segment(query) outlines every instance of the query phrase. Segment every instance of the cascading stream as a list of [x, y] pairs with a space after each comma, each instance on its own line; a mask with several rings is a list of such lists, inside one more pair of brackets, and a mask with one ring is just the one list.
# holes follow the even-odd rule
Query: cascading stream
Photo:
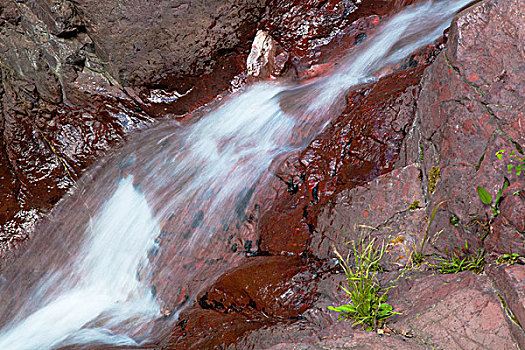
[[[116, 154], [84, 176], [74, 194], [61, 201], [46, 224], [41, 226], [25, 252], [1, 273], [0, 293], [4, 305], [0, 306], [0, 349], [53, 349], [75, 344], [95, 344], [136, 345], [150, 341], [157, 334], [155, 328], [168, 328], [176, 318], [159, 326], [158, 320], [163, 317], [161, 310], [176, 316], [188, 303], [169, 299], [172, 291], [187, 289], [190, 300], [243, 257], [234, 251], [224, 259], [226, 246], [217, 242], [217, 235], [225, 234], [243, 213], [255, 187], [263, 182], [265, 173], [278, 156], [305, 147], [327, 124], [337, 100], [352, 86], [372, 80], [380, 69], [404, 58], [419, 47], [437, 39], [449, 25], [454, 14], [472, 0], [433, 1], [408, 8], [394, 17], [363, 44], [353, 49], [335, 73], [298, 87], [284, 84], [259, 83], [234, 96], [229, 97], [218, 108], [183, 129], [175, 121], [168, 121], [136, 136]], [[215, 262], [204, 269], [197, 263], [184, 263], [196, 258]], [[180, 234], [168, 235], [164, 226], [180, 228]]]

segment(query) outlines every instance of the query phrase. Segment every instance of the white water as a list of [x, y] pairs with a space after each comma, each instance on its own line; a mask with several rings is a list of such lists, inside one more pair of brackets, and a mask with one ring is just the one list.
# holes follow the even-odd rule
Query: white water
[[[155, 271], [152, 250], [160, 250], [162, 255], [176, 251], [175, 260], [197, 255], [202, 248], [213, 257], [213, 252], [223, 252], [224, 247], [215, 243], [216, 227], [233, 222], [238, 218], [238, 197], [246, 190], [254, 187], [277, 156], [305, 146], [328, 122], [332, 107], [347, 89], [354, 85], [371, 80], [380, 69], [405, 57], [417, 48], [438, 38], [449, 24], [453, 15], [471, 0], [457, 0], [428, 3], [410, 8], [397, 15], [376, 34], [351, 52], [339, 70], [308, 85], [297, 87], [273, 84], [258, 84], [233, 97], [189, 127], [182, 129], [171, 121], [135, 139], [91, 178], [87, 177], [73, 199], [64, 201], [63, 206], [71, 204], [73, 209], [58, 209], [57, 222], [68, 224], [38, 232], [40, 236], [63, 231], [64, 246], [41, 251], [30, 248], [25, 256], [42, 256], [41, 266], [47, 270], [38, 275], [38, 266], [15, 265], [15, 269], [27, 270], [28, 276], [39, 275], [34, 282], [16, 270], [0, 284], [0, 294], [4, 303], [12, 298], [12, 308], [4, 306], [3, 328], [0, 332], [0, 349], [51, 349], [71, 344], [108, 343], [120, 345], [135, 345], [146, 341], [153, 321], [161, 317], [160, 308], [166, 301], [158, 298], [178, 286], [185, 286], [204, 272], [198, 268], [179, 270], [170, 265]], [[188, 240], [175, 237], [161, 239], [161, 227], [170, 221], [194, 228]], [[167, 283], [155, 296], [150, 287], [151, 279], [160, 276], [172, 276], [174, 281]], [[27, 287], [22, 302], [15, 302], [18, 282]], [[211, 275], [223, 272], [235, 258], [219, 263]], [[207, 279], [190, 292], [192, 297], [212, 281]], [[171, 311], [176, 314], [183, 306], [171, 306]]]

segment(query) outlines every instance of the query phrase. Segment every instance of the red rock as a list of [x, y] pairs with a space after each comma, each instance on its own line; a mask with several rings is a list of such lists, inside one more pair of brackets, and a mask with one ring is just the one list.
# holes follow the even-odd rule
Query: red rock
[[[408, 132], [395, 166], [399, 170], [370, 182], [370, 177], [354, 183], [348, 180], [340, 188], [326, 180], [334, 167], [329, 157], [317, 155], [339, 137], [335, 128], [318, 138], [306, 151], [290, 162], [277, 174], [290, 184], [280, 190], [287, 200], [277, 204], [276, 211], [261, 220], [264, 235], [262, 246], [270, 252], [295, 252], [290, 243], [301, 243], [311, 231], [309, 248], [329, 258], [330, 239], [340, 244], [350, 237], [352, 223], [362, 222], [380, 223], [386, 218], [385, 226], [394, 226], [394, 231], [409, 227], [424, 229], [423, 212], [428, 216], [441, 201], [445, 200], [431, 227], [431, 243], [442, 255], [468, 242], [471, 249], [486, 248], [494, 254], [508, 250], [521, 252], [523, 242], [522, 227], [524, 223], [521, 196], [511, 199], [508, 191], [504, 194], [500, 214], [493, 223], [493, 232], [489, 226], [492, 210], [477, 198], [476, 187], [483, 186], [495, 197], [502, 185], [506, 170], [494, 155], [500, 149], [523, 148], [522, 112], [523, 98], [523, 41], [515, 23], [520, 23], [518, 2], [487, 0], [479, 3], [460, 14], [450, 30], [449, 46], [425, 72], [417, 105], [415, 123], [407, 128]], [[509, 307], [522, 317], [521, 267], [517, 266], [502, 272], [497, 270], [488, 277], [466, 272], [458, 275], [434, 276], [413, 276], [409, 279], [401, 279], [389, 300], [402, 315], [393, 320], [393, 328], [398, 332], [412, 331], [416, 337], [428, 345], [446, 348], [484, 348], [512, 349], [523, 342], [523, 331], [509, 319], [490, 280], [505, 294]], [[295, 327], [278, 325], [254, 332], [243, 340], [250, 344], [262, 344], [279, 349], [306, 347], [323, 340], [316, 338], [318, 329], [309, 321], [299, 327], [305, 331], [302, 335]], [[422, 188], [418, 188], [417, 181], [409, 180], [405, 192], [399, 175], [408, 169], [416, 169], [419, 164], [422, 170]], [[412, 217], [394, 210], [408, 205], [411, 198], [421, 198], [422, 208]], [[440, 168], [441, 177], [435, 181], [435, 191], [429, 186], [430, 172]], [[400, 201], [385, 196], [385, 189], [392, 185]], [[323, 341], [331, 342], [345, 331], [341, 330]], [[521, 179], [511, 177], [511, 185], [516, 190]], [[275, 243], [270, 240], [277, 233], [286, 235]], [[285, 195], [286, 188], [291, 188], [296, 194]], [[359, 333], [349, 329], [342, 339], [346, 336]], [[394, 211], [394, 219], [390, 220], [389, 210]], [[325, 161], [315, 167], [317, 159]], [[276, 217], [280, 227], [275, 228]], [[311, 210], [317, 206], [323, 210]], [[409, 348], [421, 345], [417, 342]], [[290, 340], [295, 334], [298, 339]]]
[[495, 287], [497, 288], [500, 293], [500, 297], [506, 308], [507, 315], [510, 315], [515, 319], [511, 320], [515, 323], [512, 329], [514, 335], [517, 340], [518, 344], [525, 344], [525, 334], [521, 325], [525, 324], [525, 267], [522, 265], [513, 265], [511, 266], [491, 266], [488, 270], [489, 276], [493, 279]]
[[[334, 258], [333, 248], [344, 254], [350, 247], [345, 244], [351, 240], [358, 241], [361, 235], [370, 233], [386, 244], [391, 244], [388, 248], [384, 263], [388, 261], [390, 268], [405, 264], [414, 250], [419, 249], [426, 227], [425, 211], [417, 207], [425, 205], [417, 166], [413, 165], [408, 167], [392, 171], [375, 179], [363, 186], [340, 192], [324, 210], [319, 214], [317, 230], [319, 234], [313, 237], [309, 247], [311, 253], [321, 258]], [[408, 208], [417, 202], [414, 209]]]
[[291, 319], [297, 317], [309, 307], [316, 296], [315, 287], [316, 275], [309, 272], [308, 268], [299, 258], [279, 257], [258, 257], [249, 259], [242, 266], [223, 275], [209, 288], [198, 297], [199, 303], [181, 313], [177, 328], [165, 345], [167, 349], [189, 349], [206, 347], [225, 346], [239, 341], [247, 331], [251, 331], [261, 327], [267, 327], [280, 322], [289, 323]]
[[396, 310], [403, 314], [396, 317], [391, 326], [397, 331], [407, 331], [423, 341], [427, 346], [450, 349], [460, 348], [465, 349], [515, 349], [518, 340], [512, 337], [512, 323], [506, 316], [497, 294], [486, 276], [477, 276], [468, 271], [457, 275], [430, 276], [407, 281], [396, 290], [396, 297], [390, 298], [391, 301], [399, 295], [400, 300], [393, 303]]
[[273, 253], [289, 252], [297, 254], [305, 250], [308, 238], [315, 228], [318, 212], [337, 192], [366, 182], [392, 169], [399, 151], [404, 136], [403, 129], [411, 122], [413, 115], [413, 107], [419, 91], [418, 84], [424, 67], [418, 67], [383, 78], [378, 83], [352, 93], [348, 96], [346, 108], [308, 147], [297, 156], [297, 162], [278, 171], [278, 177], [289, 184], [297, 185], [297, 189], [289, 193], [288, 186], [281, 183], [279, 191], [279, 201], [261, 217], [262, 240], [261, 249]]
[[[50, 209], [94, 161], [122, 142], [131, 131], [153, 124], [153, 117], [183, 114], [203, 105], [230, 88], [232, 79], [245, 68], [247, 55], [257, 22], [265, 3], [253, 0], [239, 1], [230, 4], [219, 1], [202, 4], [198, 2], [176, 2], [159, 0], [138, 6], [129, 4], [115, 7], [105, 1], [64, 2], [28, 1], [15, 5], [10, 1], [0, 0], [0, 58], [2, 62], [0, 104], [3, 112], [0, 116], [0, 132], [3, 136], [0, 146], [0, 210], [0, 252], [29, 237], [33, 220]], [[36, 216], [26, 214], [35, 210]]]

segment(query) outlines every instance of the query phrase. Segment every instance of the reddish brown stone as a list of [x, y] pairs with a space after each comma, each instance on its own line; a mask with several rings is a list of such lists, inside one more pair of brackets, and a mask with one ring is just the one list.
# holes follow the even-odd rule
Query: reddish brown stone
[[[337, 192], [366, 182], [392, 169], [404, 137], [404, 128], [412, 121], [413, 109], [419, 91], [418, 84], [424, 67], [398, 72], [380, 80], [377, 84], [352, 93], [347, 99], [347, 106], [341, 115], [337, 118], [303, 151], [297, 156], [297, 160], [278, 171], [279, 178], [288, 185], [281, 185], [280, 194], [282, 199], [268, 212], [261, 218], [262, 241], [261, 250], [273, 253], [289, 252], [299, 253], [305, 250], [308, 238], [315, 231], [318, 210]], [[289, 186], [296, 186], [291, 191]]]
[[351, 247], [346, 244], [352, 240], [358, 241], [361, 236], [371, 234], [379, 239], [378, 243], [387, 245], [387, 253], [383, 262], [389, 269], [404, 265], [414, 250], [419, 249], [426, 227], [426, 223], [424, 207], [424, 196], [419, 178], [419, 169], [413, 165], [408, 167], [394, 170], [373, 180], [366, 185], [343, 191], [333, 198], [331, 205], [327, 206], [319, 215], [317, 229], [319, 233], [313, 237], [309, 247], [309, 251], [320, 258], [335, 258], [334, 248], [344, 255]]
[[0, 251], [13, 246], [30, 234], [37, 219], [51, 208], [94, 161], [122, 142], [131, 131], [153, 123], [152, 117], [181, 115], [203, 105], [230, 88], [232, 79], [244, 69], [248, 52], [264, 2], [251, 0], [226, 3], [219, 1], [202, 4], [194, 2], [155, 1], [140, 5], [121, 4], [117, 6], [102, 1], [87, 1], [80, 3], [64, 1], [31, 0], [14, 4], [11, 0], [0, 0], [0, 22], [1, 100], [0, 131], [2, 138], [0, 161], [0, 204]]
[[506, 316], [497, 294], [486, 276], [477, 276], [468, 271], [457, 275], [430, 276], [411, 280], [403, 281], [396, 293], [400, 300], [393, 303], [397, 311], [403, 313], [392, 322], [392, 328], [396, 330], [411, 333], [429, 346], [450, 349], [456, 348], [469, 349], [512, 349], [516, 348], [516, 342], [511, 333], [512, 323]]
[[523, 329], [523, 324], [525, 324], [525, 266], [521, 265], [513, 265], [511, 266], [491, 266], [488, 270], [489, 276], [493, 279], [495, 287], [499, 290], [502, 301], [507, 309], [507, 315], [514, 318], [510, 320], [515, 323], [512, 329], [518, 344], [525, 344], [525, 333]]
[[293, 318], [297, 317], [309, 307], [316, 296], [315, 289], [315, 281], [316, 275], [308, 271], [308, 267], [299, 258], [275, 257], [258, 257], [250, 259], [240, 267], [221, 276], [214, 285], [201, 294], [198, 298], [198, 304], [181, 313], [176, 330], [166, 345], [166, 349], [189, 349], [207, 347], [224, 346], [238, 341], [248, 331], [275, 324], [279, 322], [286, 324]]
[[340, 57], [345, 50], [364, 41], [383, 20], [404, 7], [415, 2], [414, 0], [366, 0], [362, 1], [340, 0], [325, 1], [315, 0], [301, 1], [273, 0], [269, 6], [269, 12], [263, 20], [261, 27], [268, 31], [283, 47], [290, 55], [289, 60], [296, 74], [302, 77], [310, 77], [317, 74], [316, 71], [325, 64], [330, 64], [336, 57]]

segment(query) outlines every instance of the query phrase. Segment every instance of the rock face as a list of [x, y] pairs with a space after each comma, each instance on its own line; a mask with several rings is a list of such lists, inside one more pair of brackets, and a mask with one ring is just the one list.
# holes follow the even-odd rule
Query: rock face
[[[525, 345], [524, 266], [498, 264], [496, 257], [506, 253], [525, 255], [525, 183], [523, 176], [506, 173], [511, 149], [523, 158], [524, 136], [525, 57], [522, 6], [519, 0], [484, 0], [460, 13], [451, 27], [446, 50], [440, 41], [415, 53], [404, 62], [385, 71], [377, 83], [363, 86], [347, 95], [327, 129], [304, 150], [288, 157], [273, 168], [274, 180], [257, 194], [251, 188], [240, 196], [239, 229], [254, 240], [229, 245], [238, 256], [235, 267], [198, 296], [198, 300], [178, 317], [180, 321], [159, 349], [221, 348], [242, 349], [322, 349], [326, 348], [423, 349], [429, 348], [510, 349]], [[252, 0], [221, 2], [183, 2], [155, 1], [156, 10], [142, 2], [0, 1], [1, 134], [0, 163], [0, 234], [4, 242], [24, 239], [32, 223], [65, 193], [92, 161], [125, 138], [128, 132], [154, 123], [154, 116], [183, 114], [229, 88], [231, 79], [237, 75], [234, 85], [251, 79], [282, 75], [300, 81], [328, 71], [344, 50], [360, 44], [388, 14], [414, 1], [320, 1], [271, 0], [263, 15], [266, 3]], [[338, 322], [326, 306], [348, 303], [338, 286], [345, 278], [335, 271], [333, 248], [346, 252], [345, 243], [364, 231], [390, 244], [381, 281], [391, 280], [410, 260], [411, 254], [420, 246], [427, 227], [431, 236], [423, 253], [443, 257], [468, 243], [469, 252], [485, 251], [486, 274], [440, 275], [428, 268], [405, 272], [408, 278], [400, 280], [387, 301], [403, 314], [393, 317], [383, 336], [353, 328], [350, 323]], [[503, 192], [498, 216], [478, 199], [476, 186], [483, 186], [495, 198], [506, 177], [511, 185]], [[242, 73], [260, 16], [258, 41], [251, 51], [249, 78]], [[169, 291], [173, 300], [184, 303], [185, 291]], [[205, 250], [200, 257], [188, 257], [191, 263], [207, 264]], [[253, 216], [246, 202], [259, 204]], [[500, 161], [495, 154], [501, 149], [507, 150]], [[435, 207], [439, 209], [433, 221], [428, 220]]]
[[[419, 248], [428, 226], [430, 238], [424, 251], [426, 255], [446, 257], [468, 244], [468, 253], [485, 252], [486, 276], [466, 272], [456, 275], [440, 275], [434, 270], [423, 268], [408, 272], [389, 295], [389, 303], [403, 315], [394, 316], [384, 336], [351, 328], [350, 323], [337, 322], [326, 306], [348, 302], [338, 288], [342, 276], [326, 273], [318, 280], [313, 304], [294, 321], [289, 319], [265, 323], [250, 330], [238, 328], [238, 340], [214, 343], [234, 349], [271, 349], [376, 348], [422, 349], [430, 347], [452, 349], [512, 349], [525, 344], [524, 330], [523, 264], [507, 266], [495, 261], [503, 253], [524, 254], [524, 244], [523, 175], [507, 174], [508, 158], [498, 159], [495, 154], [499, 149], [514, 150], [523, 157], [524, 54], [522, 29], [515, 24], [521, 22], [519, 1], [484, 0], [460, 13], [451, 26], [447, 47], [432, 63], [431, 55], [420, 61], [423, 65], [397, 72], [378, 83], [348, 96], [346, 110], [305, 151], [288, 158], [275, 173], [281, 180], [273, 184], [275, 202], [260, 220], [261, 250], [271, 255], [296, 254], [318, 258], [327, 262], [334, 258], [333, 247], [346, 252], [345, 242], [357, 238], [362, 230], [390, 244], [384, 268], [391, 272], [383, 278], [399, 274], [399, 269], [410, 261], [410, 255]], [[503, 193], [498, 216], [478, 198], [476, 187], [481, 185], [495, 198], [506, 177], [511, 184]], [[275, 30], [272, 35], [290, 53], [290, 62], [306, 62], [303, 68], [297, 63], [297, 72], [308, 72], [308, 54], [287, 48], [286, 35], [279, 35]], [[436, 207], [437, 213], [429, 228], [429, 217]], [[179, 348], [181, 343], [175, 341], [167, 348]], [[356, 149], [365, 151], [360, 156], [351, 152]], [[237, 323], [229, 314], [227, 322]], [[385, 107], [374, 101], [384, 101], [386, 96]]]
[[83, 19], [87, 30], [95, 45], [97, 53], [103, 62], [108, 62], [106, 69], [125, 87], [156, 86], [171, 90], [178, 82], [174, 77], [198, 76], [211, 71], [217, 57], [237, 50], [239, 43], [253, 41], [254, 30], [247, 31], [244, 27], [254, 28], [265, 5], [265, 1], [249, 0], [219, 1], [170, 1], [160, 0], [153, 3], [146, 1], [110, 2], [93, 0], [80, 2], [76, 7]]
[[155, 117], [182, 114], [207, 102], [230, 87], [230, 80], [244, 68], [250, 44], [265, 3], [260, 1], [189, 1], [122, 2], [88, 1], [84, 2], [36, 0], [23, 1], [1, 0], [0, 5], [0, 103], [2, 111], [0, 120], [0, 252], [27, 238], [32, 226], [75, 182], [87, 167], [122, 141], [129, 132], [153, 124]]

